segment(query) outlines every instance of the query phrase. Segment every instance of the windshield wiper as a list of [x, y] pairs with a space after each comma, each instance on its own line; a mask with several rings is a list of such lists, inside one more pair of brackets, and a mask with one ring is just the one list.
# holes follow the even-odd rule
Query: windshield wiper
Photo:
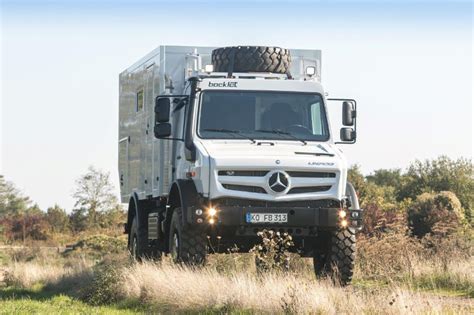
[[243, 138], [252, 141], [252, 143], [256, 143], [256, 141], [252, 138], [243, 134], [242, 133], [241, 131], [237, 130], [233, 130], [221, 128], [222, 129], [205, 129], [202, 131], [219, 132], [226, 133], [234, 135], [236, 134], [241, 136]]
[[260, 130], [255, 130], [256, 132], [269, 133], [284, 135], [288, 136], [303, 143], [305, 145], [307, 145], [307, 143], [306, 141], [295, 136], [288, 132], [285, 132], [278, 129], [267, 130], [263, 129], [258, 129]]

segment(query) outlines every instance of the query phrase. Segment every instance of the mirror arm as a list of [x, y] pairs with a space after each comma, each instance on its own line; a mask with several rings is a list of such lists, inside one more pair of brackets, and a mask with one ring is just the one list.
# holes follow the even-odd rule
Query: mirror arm
[[355, 140], [348, 142], [340, 141], [334, 142], [334, 144], [353, 144], [357, 141]]
[[155, 99], [166, 97], [169, 98], [181, 98], [181, 100], [172, 111], [173, 112], [175, 112], [186, 106], [189, 102], [189, 95], [182, 95], [164, 94], [159, 94]]

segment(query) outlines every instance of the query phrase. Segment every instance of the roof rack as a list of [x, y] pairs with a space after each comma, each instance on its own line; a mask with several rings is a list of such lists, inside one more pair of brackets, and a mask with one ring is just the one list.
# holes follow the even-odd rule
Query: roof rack
[[[232, 73], [232, 78], [245, 79], [272, 79], [287, 80], [288, 78], [287, 74], [268, 73], [254, 72], [249, 72], [241, 73], [236, 72]], [[199, 72], [196, 76], [200, 78], [228, 78], [228, 73], [226, 72], [209, 72], [211, 73], [203, 72]]]

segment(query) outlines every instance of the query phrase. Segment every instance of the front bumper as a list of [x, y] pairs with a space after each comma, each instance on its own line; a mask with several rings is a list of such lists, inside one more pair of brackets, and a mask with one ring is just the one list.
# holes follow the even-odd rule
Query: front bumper
[[[285, 232], [290, 230], [287, 228], [296, 229], [303, 229], [308, 231], [325, 230], [330, 230], [351, 227], [359, 230], [362, 226], [362, 215], [363, 211], [360, 209], [344, 209], [346, 215], [341, 217], [340, 212], [341, 208], [327, 208], [289, 207], [259, 207], [237, 206], [229, 206], [223, 205], [221, 206], [216, 206], [217, 214], [213, 217], [212, 224], [210, 224], [210, 218], [205, 208], [202, 215], [197, 215], [194, 209], [189, 209], [188, 214], [188, 223], [195, 224], [207, 224], [221, 229], [227, 227], [235, 227], [245, 229], [263, 228], [280, 230], [282, 227]], [[247, 222], [247, 213], [265, 213], [288, 214], [288, 221], [284, 223], [251, 223]]]
[[246, 208], [230, 207], [226, 206], [219, 209], [217, 223], [223, 226], [251, 226], [255, 224], [246, 222], [247, 213], [269, 213], [288, 214], [288, 222], [284, 223], [259, 223], [260, 225], [277, 226], [288, 226], [311, 227], [319, 226], [326, 227], [336, 227], [338, 223], [338, 209], [316, 209], [298, 208], [292, 209], [270, 208], [256, 208], [252, 207]]

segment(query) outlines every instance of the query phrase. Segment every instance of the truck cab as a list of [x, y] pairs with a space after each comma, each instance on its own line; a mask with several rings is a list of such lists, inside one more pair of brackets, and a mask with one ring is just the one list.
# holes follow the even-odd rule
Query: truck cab
[[[321, 51], [314, 51], [242, 46], [222, 48], [198, 48], [167, 46], [159, 48], [152, 64], [140, 63], [133, 71], [127, 70], [120, 76], [119, 161], [122, 201], [129, 204], [128, 221], [125, 225], [130, 250], [136, 258], [156, 257], [169, 252], [175, 261], [197, 264], [204, 263], [207, 255], [213, 252], [225, 252], [232, 247], [245, 253], [258, 242], [257, 233], [264, 229], [291, 234], [295, 244], [292, 250], [306, 257], [313, 257], [316, 275], [331, 274], [337, 268], [338, 282], [350, 282], [355, 256], [356, 231], [361, 228], [362, 213], [353, 187], [347, 180], [348, 163], [339, 145], [356, 143], [356, 101], [352, 99], [327, 99], [320, 81]], [[338, 135], [332, 135], [328, 112], [328, 104], [341, 107], [343, 127]], [[175, 73], [168, 73], [170, 59]], [[262, 66], [267, 68], [275, 72], [262, 72]], [[140, 118], [139, 108], [144, 110]]]

